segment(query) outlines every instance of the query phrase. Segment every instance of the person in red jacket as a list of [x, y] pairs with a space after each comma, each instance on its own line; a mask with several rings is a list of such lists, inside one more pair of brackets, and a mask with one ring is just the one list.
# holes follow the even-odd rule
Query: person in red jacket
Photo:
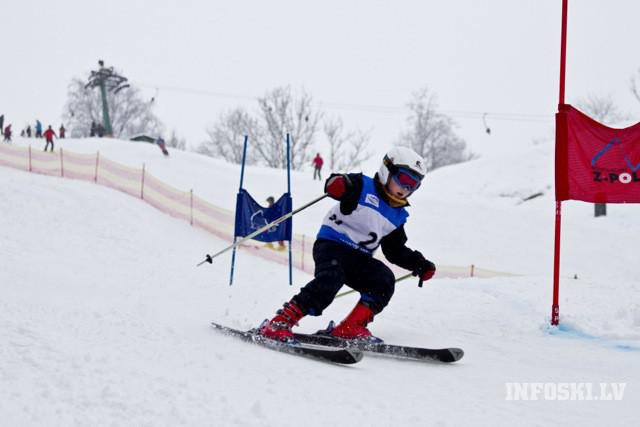
[[312, 163], [314, 167], [314, 179], [315, 181], [317, 175], [318, 180], [321, 180], [321, 171], [323, 164], [324, 163], [322, 158], [318, 152], [315, 157], [312, 162]]
[[50, 143], [51, 145], [51, 151], [52, 153], [54, 148], [53, 137], [57, 137], [51, 126], [50, 124], [43, 134], [46, 140], [46, 143], [44, 151], [46, 152], [49, 145]]

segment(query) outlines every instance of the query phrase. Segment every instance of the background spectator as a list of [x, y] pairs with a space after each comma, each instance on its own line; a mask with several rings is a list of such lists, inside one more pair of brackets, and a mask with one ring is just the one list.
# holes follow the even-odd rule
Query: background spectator
[[46, 140], [46, 143], [44, 151], [46, 152], [49, 145], [50, 143], [51, 145], [51, 152], [53, 152], [54, 148], [53, 137], [57, 137], [55, 133], [52, 129], [51, 125], [49, 125], [47, 130], [44, 132], [44, 136]]
[[321, 180], [321, 170], [324, 162], [322, 158], [318, 152], [312, 162], [314, 166], [314, 179], [315, 181], [317, 175], [318, 180]]
[[[273, 196], [269, 196], [266, 200], [268, 205], [266, 207], [271, 208], [275, 202], [275, 200]], [[280, 251], [284, 251], [286, 248], [283, 240], [278, 242], [278, 247], [276, 250]], [[265, 247], [272, 249], [274, 249], [273, 243], [268, 241], [265, 245]]]
[[11, 124], [8, 124], [4, 130], [4, 142], [11, 142], [12, 131], [11, 130]]
[[38, 120], [36, 120], [35, 131], [35, 137], [38, 138], [42, 138], [42, 125], [40, 121]]

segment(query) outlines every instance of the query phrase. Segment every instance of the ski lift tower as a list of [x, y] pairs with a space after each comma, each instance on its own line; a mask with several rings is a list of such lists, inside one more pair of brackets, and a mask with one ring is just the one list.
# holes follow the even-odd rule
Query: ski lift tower
[[109, 115], [107, 96], [107, 91], [111, 91], [114, 93], [131, 86], [127, 83], [128, 79], [116, 73], [112, 67], [104, 67], [104, 60], [99, 60], [98, 63], [100, 67], [97, 71], [91, 71], [88, 83], [84, 87], [89, 88], [99, 87], [101, 92], [103, 112], [103, 125], [105, 130], [105, 134], [109, 136], [113, 136], [113, 132], [111, 122]]

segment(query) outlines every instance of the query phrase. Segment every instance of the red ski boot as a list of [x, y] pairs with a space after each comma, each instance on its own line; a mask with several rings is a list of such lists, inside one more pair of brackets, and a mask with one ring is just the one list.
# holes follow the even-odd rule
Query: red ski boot
[[366, 327], [368, 323], [373, 321], [374, 314], [372, 310], [362, 303], [358, 302], [358, 303], [348, 316], [337, 326], [331, 331], [331, 336], [347, 339], [358, 339], [365, 340], [376, 339]]
[[264, 324], [260, 329], [260, 334], [265, 337], [268, 338], [281, 341], [294, 341], [294, 335], [291, 329], [306, 314], [293, 302], [289, 302], [284, 304], [283, 308], [278, 310], [276, 316]]

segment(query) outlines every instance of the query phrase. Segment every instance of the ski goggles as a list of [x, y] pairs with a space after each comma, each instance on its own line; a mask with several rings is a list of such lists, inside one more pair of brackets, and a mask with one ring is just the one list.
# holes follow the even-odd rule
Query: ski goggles
[[402, 168], [398, 168], [398, 170], [391, 176], [395, 183], [407, 191], [413, 192], [420, 186], [422, 178], [414, 173], [406, 169]]

